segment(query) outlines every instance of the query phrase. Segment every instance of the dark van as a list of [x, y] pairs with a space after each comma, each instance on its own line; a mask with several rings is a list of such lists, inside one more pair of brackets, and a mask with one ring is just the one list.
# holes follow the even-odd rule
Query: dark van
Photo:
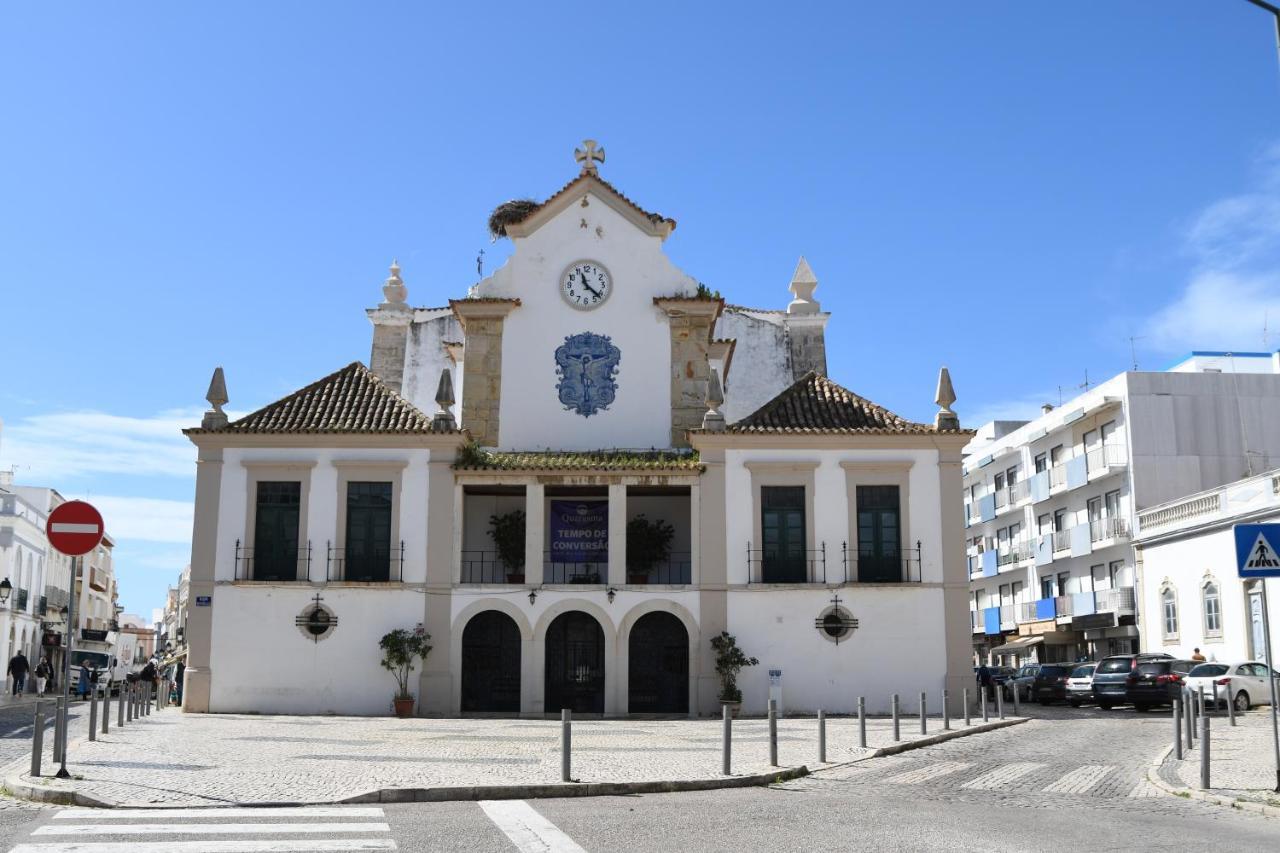
[[1174, 699], [1184, 687], [1185, 679], [1197, 663], [1189, 660], [1165, 659], [1138, 660], [1129, 674], [1126, 685], [1126, 698], [1138, 712], [1144, 712], [1155, 705], [1171, 705]]
[[1042, 705], [1046, 705], [1055, 700], [1067, 701], [1067, 683], [1072, 671], [1076, 668], [1076, 664], [1045, 664], [1040, 666], [1032, 683], [1031, 690], [1032, 697]]
[[1107, 710], [1128, 701], [1127, 691], [1129, 675], [1140, 661], [1172, 659], [1170, 655], [1161, 653], [1144, 653], [1146, 654], [1108, 656], [1100, 661], [1094, 673], [1092, 688], [1094, 697], [1101, 709]]

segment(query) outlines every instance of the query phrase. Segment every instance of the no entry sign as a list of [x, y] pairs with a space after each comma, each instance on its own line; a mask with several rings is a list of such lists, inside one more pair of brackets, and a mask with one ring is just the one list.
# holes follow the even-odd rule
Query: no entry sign
[[104, 522], [98, 510], [90, 504], [82, 501], [69, 501], [56, 507], [47, 519], [46, 534], [51, 545], [61, 553], [71, 556], [80, 556], [88, 553], [98, 546], [104, 534]]

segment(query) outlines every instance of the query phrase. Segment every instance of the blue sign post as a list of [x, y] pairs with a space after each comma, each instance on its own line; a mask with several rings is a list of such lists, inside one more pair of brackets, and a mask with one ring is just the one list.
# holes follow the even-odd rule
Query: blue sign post
[[1271, 673], [1270, 684], [1270, 699], [1273, 728], [1273, 743], [1276, 771], [1276, 792], [1280, 792], [1280, 711], [1277, 707], [1277, 683], [1280, 679], [1277, 674], [1272, 650], [1267, 587], [1267, 578], [1280, 578], [1280, 523], [1266, 524], [1243, 524], [1234, 526], [1233, 531], [1235, 541], [1238, 575], [1243, 579], [1255, 579], [1261, 591], [1264, 644], [1267, 670]]

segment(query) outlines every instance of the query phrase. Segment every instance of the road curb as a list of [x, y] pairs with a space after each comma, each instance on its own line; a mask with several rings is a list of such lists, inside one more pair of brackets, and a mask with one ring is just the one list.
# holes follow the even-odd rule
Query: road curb
[[[810, 773], [808, 766], [802, 765], [759, 774], [688, 780], [663, 780], [632, 782], [559, 783], [499, 786], [462, 786], [427, 788], [392, 788], [375, 790], [339, 799], [307, 801], [233, 802], [200, 804], [202, 808], [248, 808], [295, 807], [381, 803], [436, 802], [512, 799], [530, 799], [607, 796], [698, 791], [771, 785], [804, 777]], [[74, 789], [57, 789], [35, 784], [20, 775], [5, 779], [5, 787], [15, 797], [45, 803], [107, 809], [146, 807], [150, 809], [189, 808], [192, 804], [128, 803], [93, 796]]]
[[1280, 817], [1280, 808], [1251, 800], [1219, 795], [1188, 787], [1171, 785], [1160, 777], [1159, 771], [1173, 748], [1172, 743], [1162, 749], [1151, 761], [1146, 776], [1147, 780], [1157, 788], [1168, 795], [1188, 799], [1193, 799], [1273, 817]]
[[916, 740], [879, 748], [870, 755], [860, 760], [896, 754], [933, 745], [962, 737], [996, 730], [1027, 722], [1032, 718], [1021, 717], [975, 724], [967, 728], [946, 730], [937, 734]]

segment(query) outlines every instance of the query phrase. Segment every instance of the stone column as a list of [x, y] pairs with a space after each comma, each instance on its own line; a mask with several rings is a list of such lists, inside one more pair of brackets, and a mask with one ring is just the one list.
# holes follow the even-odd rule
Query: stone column
[[[211, 655], [213, 610], [217, 602], [213, 599], [215, 578], [220, 491], [224, 451], [219, 447], [198, 447], [195, 514], [193, 528], [189, 595], [197, 604], [189, 611], [185, 634], [188, 650], [187, 666], [184, 677], [183, 712], [204, 713], [210, 710], [212, 680]], [[209, 596], [212, 606], [198, 606], [200, 596]]]
[[606, 585], [615, 587], [623, 585], [626, 581], [626, 538], [627, 510], [627, 486], [623, 484], [609, 484], [608, 489], [608, 568]]
[[531, 482], [526, 485], [525, 513], [526, 517], [526, 538], [525, 565], [526, 583], [536, 586], [544, 581], [544, 557], [546, 524], [544, 487], [541, 483]]
[[504, 299], [451, 300], [450, 304], [464, 329], [466, 358], [463, 363], [463, 378], [461, 384], [461, 427], [467, 429], [478, 444], [484, 447], [497, 447], [500, 439], [499, 416], [501, 389], [502, 337], [505, 317], [520, 304], [519, 300]]
[[952, 697], [960, 696], [963, 689], [972, 685], [972, 631], [968, 608], [970, 589], [964, 546], [962, 448], [968, 436], [939, 438], [939, 465], [941, 556], [943, 583], [944, 628], [946, 663], [945, 687]]
[[707, 409], [706, 398], [710, 371], [709, 352], [714, 325], [724, 302], [718, 299], [691, 298], [657, 298], [654, 302], [667, 313], [669, 323], [671, 346], [671, 443], [673, 447], [688, 447], [687, 430], [700, 428]]
[[699, 637], [691, 637], [691, 642], [697, 644], [699, 683], [696, 695], [691, 698], [691, 706], [698, 714], [715, 714], [718, 708], [719, 682], [715, 669], [715, 658], [709, 640], [728, 628], [727, 608], [726, 500], [724, 450], [700, 448], [700, 457], [705, 467], [697, 491], [699, 525], [693, 530], [698, 539], [698, 560], [695, 571], [699, 581]]
[[453, 572], [454, 480], [452, 468], [453, 453], [432, 447], [427, 465], [426, 540], [426, 580], [423, 624], [430, 635], [433, 648], [422, 668], [419, 683], [419, 714], [441, 716], [457, 713], [458, 709], [453, 707], [453, 677], [450, 666], [453, 635], [451, 600]]

